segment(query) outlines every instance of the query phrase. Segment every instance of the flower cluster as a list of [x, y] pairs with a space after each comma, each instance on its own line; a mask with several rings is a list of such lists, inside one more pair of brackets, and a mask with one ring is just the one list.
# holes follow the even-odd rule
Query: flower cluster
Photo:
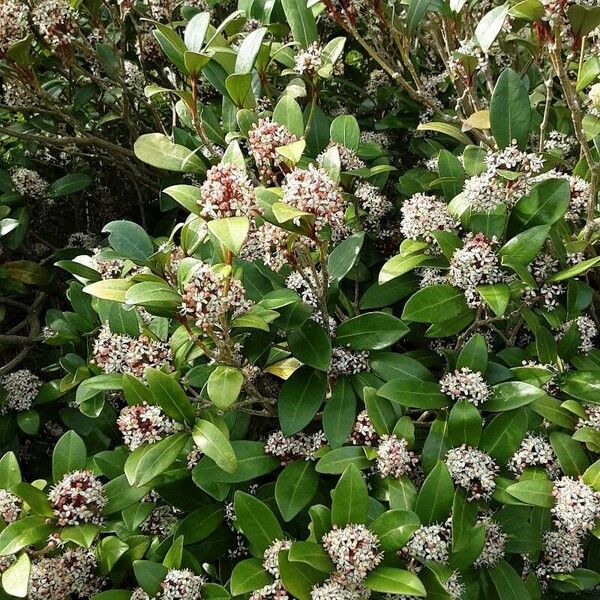
[[0, 379], [0, 389], [3, 389], [5, 396], [0, 405], [0, 415], [3, 415], [10, 411], [22, 412], [28, 410], [32, 407], [42, 385], [42, 381], [28, 369], [22, 369], [8, 374]]
[[412, 535], [400, 554], [421, 561], [431, 561], [444, 564], [448, 561], [450, 549], [450, 531], [446, 525], [434, 524], [419, 527]]
[[249, 600], [291, 600], [291, 598], [279, 580], [271, 584], [268, 584], [255, 591], [249, 596]]
[[316, 42], [309, 45], [305, 50], [299, 51], [295, 58], [295, 65], [294, 67], [295, 71], [302, 75], [306, 75], [309, 77], [313, 77], [317, 72], [321, 66], [322, 62], [322, 49]]
[[564, 476], [555, 482], [552, 493], [557, 503], [551, 510], [555, 518], [555, 525], [570, 532], [582, 534], [594, 528], [596, 519], [600, 516], [600, 492], [596, 492], [592, 488], [581, 481], [568, 476]]
[[99, 525], [103, 523], [102, 511], [107, 502], [101, 482], [89, 471], [83, 470], [65, 474], [61, 480], [51, 489], [48, 496], [55, 514], [58, 518], [58, 522], [60, 526], [88, 523]]
[[358, 201], [360, 208], [365, 212], [363, 225], [366, 230], [378, 233], [383, 219], [392, 212], [394, 207], [392, 202], [384, 195], [378, 187], [366, 182], [362, 182], [355, 188], [354, 195]]
[[369, 353], [366, 351], [361, 351], [353, 350], [349, 347], [333, 347], [332, 352], [331, 362], [328, 373], [333, 379], [346, 375], [354, 375], [362, 372], [366, 372], [370, 370], [369, 359]]
[[538, 467], [545, 469], [549, 478], [554, 479], [560, 475], [561, 470], [551, 445], [543, 436], [536, 435], [529, 433], [522, 442], [518, 450], [512, 456], [507, 465], [509, 469], [519, 477], [525, 469]]
[[18, 0], [5, 0], [0, 6], [0, 58], [2, 58], [10, 47], [25, 36], [27, 25], [27, 6]]
[[556, 339], [562, 339], [566, 333], [574, 326], [580, 338], [579, 346], [579, 350], [583, 353], [587, 354], [594, 349], [594, 339], [598, 334], [598, 330], [594, 321], [592, 318], [586, 315], [582, 315], [572, 320], [568, 321], [562, 325]]
[[280, 551], [285, 550], [289, 550], [291, 546], [291, 541], [287, 540], [276, 540], [264, 551], [263, 560], [263, 568], [276, 579], [280, 579], [279, 560], [278, 556]]
[[326, 444], [326, 439], [322, 431], [318, 431], [313, 434], [308, 434], [301, 432], [287, 437], [280, 431], [275, 431], [269, 435], [265, 443], [265, 453], [278, 457], [283, 465], [298, 459], [311, 460], [316, 460], [315, 453]]
[[49, 184], [38, 172], [27, 168], [16, 168], [12, 174], [12, 182], [14, 190], [22, 196], [26, 198], [30, 198], [34, 200], [42, 200], [47, 197]]
[[478, 449], [463, 444], [461, 447], [448, 450], [446, 454], [446, 465], [455, 483], [467, 491], [469, 500], [488, 499], [495, 490], [495, 476], [499, 470], [498, 466], [489, 455]]
[[362, 410], [357, 416], [350, 435], [349, 440], [353, 445], [368, 446], [373, 446], [377, 444], [379, 437], [371, 420], [366, 410]]
[[221, 320], [230, 312], [232, 316], [247, 311], [251, 304], [245, 298], [245, 288], [239, 280], [213, 268], [208, 264], [200, 263], [194, 271], [192, 276], [183, 286], [181, 314], [192, 317], [195, 321], [196, 325], [204, 331], [211, 329], [218, 329], [221, 325]]
[[132, 451], [136, 449], [145, 443], [150, 444], [159, 441], [176, 430], [174, 421], [165, 415], [161, 407], [154, 405], [150, 406], [145, 401], [143, 404], [125, 407], [121, 410], [119, 418], [117, 420], [117, 425], [123, 437], [124, 444]]
[[535, 567], [535, 572], [539, 579], [546, 584], [550, 576], [555, 573], [570, 573], [581, 566], [584, 556], [584, 550], [581, 537], [575, 533], [561, 529], [556, 531], [545, 531], [543, 535], [542, 544], [542, 554], [539, 564]]
[[433, 196], [418, 193], [405, 200], [401, 208], [402, 219], [401, 224], [401, 232], [405, 238], [415, 240], [422, 240], [432, 244], [436, 241], [433, 235], [436, 231], [451, 231], [459, 229], [459, 225], [449, 213], [446, 203]]
[[0, 489], [0, 517], [7, 523], [11, 523], [17, 520], [22, 510], [22, 500], [17, 496], [5, 489]]
[[477, 523], [485, 529], [484, 546], [482, 551], [474, 564], [475, 567], [482, 567], [491, 568], [500, 562], [505, 557], [505, 548], [507, 540], [507, 536], [503, 531], [500, 524], [488, 517], [481, 517]]
[[407, 440], [403, 438], [399, 438], [394, 434], [389, 435], [385, 434], [381, 436], [377, 452], [376, 468], [382, 477], [390, 477], [395, 479], [399, 479], [403, 476], [411, 473], [418, 461], [414, 453], [408, 450], [408, 444]]
[[379, 538], [364, 525], [360, 524], [351, 524], [341, 528], [334, 525], [332, 530], [323, 536], [322, 541], [324, 547], [332, 561], [341, 579], [359, 585], [367, 575], [371, 571], [383, 560], [383, 553], [378, 552]]
[[204, 218], [213, 219], [218, 219], [237, 216], [253, 216], [261, 212], [256, 202], [255, 191], [250, 180], [240, 167], [227, 163], [212, 166], [207, 173], [205, 180], [201, 187], [201, 199], [197, 201], [200, 208], [200, 213]]
[[242, 248], [240, 255], [241, 258], [249, 261], [259, 261], [276, 272], [280, 271], [287, 265], [290, 252], [289, 246], [292, 237], [289, 232], [269, 222], [265, 221], [257, 227], [250, 230], [248, 238]]
[[441, 391], [449, 396], [455, 401], [464, 400], [472, 403], [477, 406], [487, 401], [492, 393], [490, 388], [485, 381], [481, 373], [472, 371], [469, 367], [463, 367], [443, 376], [440, 381]]
[[161, 600], [195, 600], [201, 597], [201, 589], [204, 582], [203, 577], [196, 575], [189, 569], [170, 569], [161, 584], [161, 589], [160, 596]]
[[35, 4], [31, 14], [31, 18], [34, 25], [47, 44], [60, 47], [65, 46], [72, 42], [76, 37], [78, 29], [76, 19], [76, 13], [67, 0], [42, 0]]
[[179, 510], [167, 504], [158, 504], [140, 525], [140, 531], [147, 535], [164, 538], [172, 534], [179, 521]]
[[248, 146], [263, 182], [268, 183], [277, 181], [279, 168], [282, 158], [275, 150], [280, 147], [286, 146], [298, 140], [297, 136], [291, 134], [285, 126], [275, 122], [268, 118], [261, 118], [256, 125], [255, 123], [248, 133]]
[[172, 353], [168, 344], [147, 337], [143, 335], [138, 338], [133, 338], [125, 334], [112, 333], [107, 324], [102, 326], [94, 342], [92, 362], [106, 373], [120, 373], [129, 374], [142, 378], [147, 367], [159, 368], [165, 366], [170, 367], [172, 359]]

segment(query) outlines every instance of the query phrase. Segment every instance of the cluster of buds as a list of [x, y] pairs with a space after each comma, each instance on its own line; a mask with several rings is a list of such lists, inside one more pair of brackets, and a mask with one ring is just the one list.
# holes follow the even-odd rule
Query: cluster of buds
[[464, 400], [469, 402], [477, 406], [485, 402], [490, 398], [491, 390], [485, 381], [481, 373], [472, 371], [469, 367], [463, 367], [443, 376], [440, 381], [441, 391], [449, 396], [455, 401]]
[[600, 431], [600, 405], [594, 404], [584, 404], [583, 408], [586, 414], [586, 418], [580, 418], [576, 426], [577, 429], [580, 429], [584, 427], [589, 427], [596, 430]]
[[269, 547], [265, 549], [263, 557], [263, 568], [276, 579], [280, 579], [279, 560], [278, 556], [280, 551], [285, 550], [289, 550], [291, 547], [291, 540], [275, 540]]
[[179, 521], [180, 514], [180, 510], [167, 504], [158, 504], [143, 521], [140, 525], [140, 531], [147, 535], [164, 538], [172, 534]]
[[484, 499], [489, 499], [495, 489], [495, 477], [500, 468], [489, 455], [478, 449], [463, 444], [461, 447], [448, 450], [446, 457], [446, 465], [455, 483], [467, 491], [469, 501]]
[[581, 352], [586, 354], [594, 349], [594, 338], [598, 335], [598, 330], [593, 319], [586, 315], [582, 315], [572, 320], [568, 321], [562, 325], [557, 336], [556, 336], [559, 341], [566, 333], [568, 331], [574, 326], [579, 334], [580, 342], [578, 347]]
[[96, 365], [105, 373], [117, 373], [130, 374], [136, 377], [144, 377], [145, 370], [149, 367], [159, 368], [165, 366], [170, 367], [173, 358], [171, 350], [168, 344], [142, 336], [138, 338], [133, 338], [125, 334], [112, 333], [108, 325], [103, 325], [100, 330], [94, 342], [92, 363]]
[[572, 533], [584, 534], [594, 528], [596, 520], [600, 515], [600, 493], [596, 491], [581, 481], [568, 476], [564, 476], [555, 482], [552, 494], [557, 502], [551, 510], [557, 527]]
[[349, 442], [354, 445], [365, 446], [373, 446], [377, 444], [379, 440], [379, 436], [376, 431], [374, 426], [366, 410], [363, 410], [357, 415], [356, 420], [349, 437]]
[[201, 187], [201, 199], [196, 202], [201, 208], [200, 213], [202, 217], [209, 219], [218, 219], [239, 216], [246, 216], [250, 218], [262, 212], [257, 204], [254, 188], [249, 178], [241, 168], [233, 164], [223, 163], [210, 168], [206, 174], [206, 178]]
[[547, 283], [546, 280], [552, 275], [558, 271], [560, 267], [559, 261], [551, 254], [547, 252], [541, 252], [527, 267], [538, 285], [538, 289], [529, 288], [525, 288], [524, 293], [525, 299], [532, 301], [541, 300], [547, 310], [555, 310], [559, 305], [559, 298], [565, 291], [563, 286], [559, 284]]
[[377, 451], [376, 468], [382, 477], [390, 477], [396, 479], [400, 479], [401, 477], [412, 473], [418, 461], [416, 455], [412, 452], [408, 450], [408, 444], [407, 440], [403, 438], [399, 438], [394, 434], [389, 435], [385, 434], [381, 436]]
[[42, 200], [47, 197], [49, 185], [47, 181], [36, 171], [26, 168], [18, 168], [13, 171], [11, 176], [13, 188], [15, 191], [25, 198], [29, 198], [35, 200]]
[[331, 148], [336, 148], [340, 161], [340, 166], [343, 171], [351, 171], [357, 169], [364, 168], [366, 165], [358, 156], [354, 150], [344, 145], [331, 142], [323, 152], [317, 157], [316, 161], [320, 168], [323, 168], [326, 161], [327, 151]]
[[581, 537], [575, 533], [567, 531], [561, 529], [557, 531], [545, 531], [542, 540], [542, 552], [540, 561], [535, 570], [538, 579], [546, 585], [551, 575], [557, 573], [561, 573], [565, 574], [570, 573], [581, 566], [585, 554]]
[[486, 516], [482, 517], [478, 520], [478, 525], [482, 526], [485, 530], [484, 545], [481, 553], [474, 563], [474, 567], [482, 567], [491, 568], [500, 562], [504, 557], [507, 538], [501, 527], [497, 522]]
[[356, 188], [354, 195], [357, 199], [360, 207], [365, 213], [363, 225], [365, 229], [377, 233], [380, 229], [382, 220], [391, 213], [394, 207], [391, 201], [384, 195], [378, 187], [366, 182], [361, 182]]
[[298, 459], [311, 460], [316, 460], [316, 452], [326, 444], [326, 439], [324, 434], [321, 430], [313, 434], [307, 434], [302, 432], [286, 437], [282, 432], [278, 430], [269, 435], [265, 443], [264, 453], [278, 457], [283, 465]]
[[204, 331], [214, 328], [219, 328], [222, 319], [230, 312], [232, 317], [249, 309], [251, 303], [245, 299], [245, 290], [241, 281], [220, 271], [215, 270], [209, 264], [199, 263], [192, 276], [183, 286], [181, 314], [194, 318], [197, 326]]
[[189, 569], [170, 569], [161, 584], [160, 600], [196, 600], [201, 598], [201, 589], [204, 583], [204, 578], [195, 574]]
[[77, 34], [78, 28], [76, 18], [76, 13], [67, 0], [42, 0], [34, 6], [31, 15], [32, 21], [35, 26], [46, 43], [52, 46], [64, 47], [73, 41]]
[[315, 219], [314, 226], [316, 232], [320, 232], [324, 227], [330, 227], [332, 239], [339, 240], [344, 236], [347, 230], [344, 222], [345, 216], [346, 203], [336, 183], [321, 169], [311, 164], [307, 169], [294, 168], [291, 172], [286, 175], [282, 188], [283, 195], [281, 201], [302, 211], [314, 215]]
[[4, 390], [5, 397], [0, 404], [0, 415], [3, 415], [10, 411], [22, 412], [28, 410], [32, 407], [41, 386], [42, 382], [37, 376], [27, 369], [22, 369], [8, 374], [0, 379], [0, 389]]
[[257, 124], [254, 124], [248, 133], [248, 145], [262, 181], [266, 184], [277, 182], [279, 168], [283, 158], [277, 153], [276, 149], [280, 147], [286, 146], [298, 140], [297, 136], [290, 133], [285, 126], [275, 122], [268, 118], [260, 118]]
[[18, 0], [5, 0], [0, 5], [0, 58], [3, 58], [6, 53], [11, 46], [26, 36], [27, 25], [27, 16], [28, 12], [27, 5]]
[[292, 237], [289, 232], [269, 222], [266, 221], [257, 227], [251, 229], [247, 239], [241, 250], [240, 258], [251, 262], [256, 260], [262, 263], [274, 271], [279, 272], [288, 264], [290, 251], [289, 244]]
[[125, 407], [121, 410], [120, 415], [117, 420], [117, 425], [123, 437], [124, 444], [132, 451], [144, 444], [150, 444], [159, 441], [175, 431], [175, 422], [163, 413], [162, 408], [156, 405], [148, 405], [145, 401], [143, 404]]
[[106, 258], [102, 256], [102, 250], [99, 248], [94, 248], [93, 253], [89, 260], [90, 266], [100, 274], [102, 279], [115, 279], [121, 276], [124, 266], [124, 261], [117, 258]]
[[368, 600], [371, 596], [371, 591], [362, 584], [353, 582], [345, 579], [340, 573], [334, 573], [331, 577], [321, 585], [314, 586], [311, 591], [311, 600]]
[[250, 594], [249, 600], [291, 600], [291, 598], [279, 580], [271, 584], [268, 584]]
[[5, 489], [0, 489], [0, 516], [4, 521], [6, 523], [11, 523], [17, 520], [22, 510], [22, 500], [17, 496]]
[[353, 350], [349, 347], [333, 347], [331, 361], [328, 372], [330, 377], [335, 379], [345, 375], [353, 375], [364, 372], [370, 371], [369, 358], [369, 353], [366, 351], [361, 351]]
[[508, 468], [519, 477], [526, 468], [533, 468], [537, 467], [545, 469], [546, 473], [550, 479], [554, 479], [560, 475], [561, 470], [551, 445], [544, 437], [538, 435], [528, 434], [521, 443], [520, 448], [516, 451], [508, 462]]
[[379, 545], [379, 538], [364, 525], [360, 524], [350, 524], [341, 528], [334, 525], [333, 529], [322, 537], [322, 543], [332, 561], [341, 579], [356, 584], [360, 584], [371, 570], [375, 568], [383, 560], [383, 553], [378, 551]]
[[413, 534], [405, 546], [399, 551], [400, 555], [421, 561], [431, 561], [443, 564], [447, 563], [449, 556], [451, 538], [449, 528], [445, 525], [435, 524], [420, 526]]
[[401, 232], [406, 239], [421, 240], [431, 244], [436, 241], [432, 234], [437, 231], [453, 231], [459, 229], [459, 224], [449, 213], [446, 203], [433, 196], [417, 193], [403, 202], [401, 209]]
[[477, 307], [481, 301], [476, 286], [498, 283], [503, 280], [503, 273], [500, 267], [498, 257], [494, 251], [493, 247], [496, 242], [495, 238], [488, 240], [480, 233], [474, 234], [470, 233], [466, 236], [464, 246], [455, 251], [450, 262], [449, 279], [451, 284], [464, 290], [468, 304], [472, 307]]
[[82, 470], [65, 474], [59, 483], [53, 486], [48, 496], [54, 512], [58, 519], [58, 524], [62, 526], [89, 523], [100, 526], [104, 521], [102, 511], [107, 502], [101, 482], [89, 471]]

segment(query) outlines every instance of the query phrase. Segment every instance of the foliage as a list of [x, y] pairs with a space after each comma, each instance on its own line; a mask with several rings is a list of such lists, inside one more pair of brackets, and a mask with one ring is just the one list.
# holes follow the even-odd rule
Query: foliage
[[[24, 140], [59, 146], [58, 123], [65, 123], [76, 147], [93, 146], [115, 175], [131, 165], [131, 182], [160, 187], [163, 216], [150, 223], [111, 219], [97, 248], [54, 248], [46, 263], [11, 259], [3, 266], [5, 305], [25, 311], [27, 318], [0, 337], [3, 346], [25, 346], [2, 370], [0, 489], [0, 567], [3, 595], [32, 598], [94, 597], [98, 600], [228, 598], [518, 599], [594, 597], [599, 583], [600, 480], [599, 351], [594, 347], [597, 334], [599, 133], [597, 7], [581, 2], [336, 2], [242, 2], [228, 14], [223, 6], [81, 2], [72, 6], [51, 0], [30, 6], [28, 36], [12, 40], [2, 63], [7, 82], [35, 73], [37, 96], [5, 109], [20, 122], [0, 129], [22, 140], [7, 143], [6, 155], [25, 154]], [[1, 229], [11, 252], [23, 252], [18, 199], [7, 183]], [[142, 83], [124, 86], [124, 66], [142, 35], [156, 50]], [[60, 176], [50, 187], [65, 195], [96, 189], [92, 172], [78, 170]], [[65, 303], [44, 309], [42, 301], [64, 278]], [[42, 123], [54, 89], [54, 129]], [[42, 299], [27, 307], [24, 285]], [[44, 315], [43, 344], [34, 344]], [[94, 134], [106, 122], [114, 134]]]

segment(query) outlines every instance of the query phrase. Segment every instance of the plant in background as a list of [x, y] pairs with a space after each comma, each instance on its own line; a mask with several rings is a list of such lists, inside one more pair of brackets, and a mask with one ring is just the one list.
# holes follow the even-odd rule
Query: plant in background
[[[0, 438], [6, 451], [0, 461], [0, 583], [7, 596], [59, 600], [69, 595], [100, 600], [229, 598], [268, 599], [519, 599], [595, 597], [600, 581], [598, 522], [600, 516], [597, 318], [599, 118], [595, 94], [600, 68], [596, 52], [600, 9], [585, 3], [519, 2], [310, 2], [243, 3], [226, 17], [203, 6], [181, 7], [162, 2], [70, 5], [53, 2], [29, 6], [40, 39], [66, 60], [92, 59], [80, 27], [100, 27], [92, 15], [113, 16], [111, 53], [118, 65], [127, 57], [130, 26], [154, 63], [127, 135], [137, 159], [133, 180], [151, 165], [169, 216], [146, 227], [129, 220], [111, 220], [101, 231], [106, 235], [84, 251], [53, 255], [57, 269], [72, 276], [66, 293], [71, 306], [45, 310], [43, 374], [11, 366], [3, 373]], [[46, 197], [46, 181], [21, 170], [11, 181], [34, 197]], [[122, 152], [103, 147], [119, 163]]]

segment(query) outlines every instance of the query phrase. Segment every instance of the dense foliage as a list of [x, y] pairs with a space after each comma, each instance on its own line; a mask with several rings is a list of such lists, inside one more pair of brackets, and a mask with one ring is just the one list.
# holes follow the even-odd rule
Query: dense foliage
[[0, 365], [0, 598], [128, 600], [265, 599], [502, 600], [597, 597], [600, 583], [600, 353], [595, 347], [598, 335], [600, 131], [600, 8], [594, 0], [405, 0], [240, 0], [237, 8], [226, 2], [155, 0], [6, 0], [0, 5], [1, 171]]

